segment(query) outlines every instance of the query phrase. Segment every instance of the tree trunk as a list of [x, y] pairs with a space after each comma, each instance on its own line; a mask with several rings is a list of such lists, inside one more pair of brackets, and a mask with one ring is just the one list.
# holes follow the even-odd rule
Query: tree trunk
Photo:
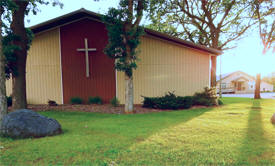
[[12, 105], [14, 110], [18, 109], [22, 109], [27, 108], [26, 91], [26, 57], [24, 56], [20, 56], [22, 57], [18, 58], [17, 65], [18, 74], [12, 76], [12, 97], [13, 103]]
[[27, 48], [28, 40], [24, 22], [25, 11], [28, 4], [28, 2], [26, 1], [20, 1], [14, 0], [14, 1], [18, 7], [17, 10], [14, 11], [12, 15], [12, 19], [11, 28], [14, 34], [20, 37], [20, 40], [16, 41], [14, 41], [14, 44], [19, 46], [21, 49], [17, 51], [15, 51], [14, 56], [16, 57], [16, 61], [14, 65], [16, 66], [17, 73], [12, 75], [12, 91], [13, 109], [22, 109], [27, 108], [26, 91], [26, 70], [27, 52]]
[[215, 56], [211, 56], [211, 87], [215, 87], [216, 85], [216, 71], [217, 61], [217, 57]]
[[256, 82], [254, 95], [254, 99], [260, 99], [261, 98], [260, 94], [260, 90], [261, 78], [261, 74], [257, 74], [256, 78]]
[[134, 110], [133, 104], [134, 98], [133, 93], [134, 95], [133, 88], [133, 77], [129, 77], [125, 72], [125, 112], [126, 114], [130, 114], [133, 113], [133, 108]]
[[[5, 58], [2, 51], [2, 20], [0, 17], [0, 130], [1, 128], [2, 121], [3, 117], [7, 114], [7, 106], [6, 89], [6, 85], [5, 68]], [[3, 8], [1, 5], [0, 10], [0, 16], [2, 16], [3, 12]], [[0, 132], [1, 134], [1, 130]]]
[[[133, 72], [131, 67], [130, 71], [131, 69], [130, 73], [128, 70], [128, 74], [125, 70], [125, 106], [124, 110], [126, 114], [132, 114], [134, 109], [133, 102], [134, 98], [133, 85]], [[129, 46], [127, 41], [130, 40], [125, 38], [124, 42], [126, 46], [126, 51], [127, 53], [126, 60], [125, 60], [127, 65], [129, 65], [131, 60], [130, 55], [131, 57], [131, 51], [130, 46]], [[125, 31], [128, 32], [130, 28], [130, 24], [126, 24], [125, 27]]]

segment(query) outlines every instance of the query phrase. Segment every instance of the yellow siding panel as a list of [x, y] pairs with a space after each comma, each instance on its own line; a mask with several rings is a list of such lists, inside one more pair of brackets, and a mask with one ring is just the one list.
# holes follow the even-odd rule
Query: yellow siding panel
[[[139, 57], [138, 68], [134, 72], [134, 104], [140, 104], [143, 99], [141, 96], [159, 96], [164, 95], [167, 91], [174, 92], [178, 95], [184, 96], [189, 95], [193, 95], [195, 92], [203, 90], [204, 87], [209, 86], [209, 69], [210, 65], [209, 61], [210, 55], [204, 52], [182, 46], [177, 44], [154, 38], [155, 37], [145, 36], [142, 40], [139, 50], [140, 50]], [[117, 96], [121, 103], [124, 103], [124, 91], [125, 87], [124, 80], [124, 73], [121, 72], [117, 72]]]
[[10, 96], [12, 92], [12, 84], [11, 79], [10, 79], [6, 81], [6, 88], [7, 96]]
[[[44, 32], [35, 36], [28, 54], [27, 63], [26, 77], [27, 81], [27, 99], [29, 104], [45, 104], [49, 99], [54, 100], [58, 103], [62, 103], [61, 67], [60, 56], [59, 28], [50, 31]], [[11, 79], [7, 83], [7, 94], [11, 94]]]

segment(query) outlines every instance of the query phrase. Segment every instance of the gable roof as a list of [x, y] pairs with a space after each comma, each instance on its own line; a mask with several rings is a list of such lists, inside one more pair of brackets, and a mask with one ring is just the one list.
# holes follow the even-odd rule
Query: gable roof
[[[240, 71], [234, 71], [236, 72], [227, 73], [222, 75], [222, 79], [221, 80], [223, 80], [227, 78], [236, 73], [240, 73], [247, 76], [248, 77], [254, 80], [255, 80], [255, 77], [252, 76], [244, 72]], [[220, 81], [220, 78], [221, 77], [217, 76], [218, 80], [217, 78], [217, 81]]]
[[242, 76], [240, 77], [239, 77], [234, 80], [231, 80], [236, 82], [242, 79], [246, 81], [248, 81], [250, 80]]
[[[240, 73], [245, 75], [255, 81], [256, 81], [255, 77], [252, 76], [242, 71], [234, 71], [236, 72], [227, 73], [222, 75], [222, 79], [221, 80], [223, 80], [227, 78], [236, 73]], [[235, 79], [236, 80], [241, 79], [242, 78], [247, 80], [249, 80], [242, 76]], [[217, 78], [217, 82], [220, 82], [220, 77], [218, 75]], [[263, 82], [267, 84], [270, 84], [271, 86], [271, 84], [263, 80], [260, 81]]]
[[[54, 28], [62, 26], [67, 24], [84, 18], [88, 18], [93, 20], [102, 22], [101, 19], [101, 15], [88, 10], [82, 8], [73, 12], [64, 15], [47, 21], [30, 27], [30, 29], [34, 32], [32, 33], [37, 33], [45, 31]], [[190, 42], [179, 38], [168, 35], [167, 34], [156, 31], [146, 28], [145, 29], [145, 33], [152, 36], [156, 37], [179, 44], [192, 48], [207, 52], [217, 56], [222, 54], [223, 52], [219, 50], [211, 48], [201, 45]]]
[[229, 72], [231, 73], [226, 73], [221, 75], [221, 77], [220, 79], [220, 75], [218, 75], [216, 76], [217, 80], [217, 81], [221, 81], [219, 80], [222, 79], [222, 80], [228, 76], [236, 72]]

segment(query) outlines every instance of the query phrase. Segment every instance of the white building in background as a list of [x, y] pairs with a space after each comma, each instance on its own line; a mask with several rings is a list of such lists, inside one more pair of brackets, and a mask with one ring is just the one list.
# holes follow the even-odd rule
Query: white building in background
[[[220, 82], [221, 84], [221, 88], [223, 93], [254, 93], [255, 87], [255, 83], [256, 81], [255, 77], [248, 75], [248, 74], [241, 71], [238, 71], [234, 72], [222, 75], [222, 79], [217, 81], [217, 90], [219, 93], [220, 86]], [[262, 92], [273, 92], [273, 85], [264, 81], [261, 81], [261, 86], [260, 88]], [[220, 79], [219, 77], [216, 78]]]

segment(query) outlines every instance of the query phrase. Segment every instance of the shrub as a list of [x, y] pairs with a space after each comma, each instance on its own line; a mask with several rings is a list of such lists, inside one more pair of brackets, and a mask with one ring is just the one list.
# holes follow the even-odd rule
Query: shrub
[[224, 104], [222, 100], [220, 99], [218, 99], [218, 105], [223, 105]]
[[177, 96], [173, 93], [172, 92], [168, 92], [168, 93], [161, 97], [144, 97], [143, 106], [144, 107], [148, 108], [163, 109], [174, 109], [172, 110], [181, 109], [186, 109], [192, 107], [193, 103], [192, 102], [193, 100], [191, 96], [181, 97], [182, 96]]
[[114, 99], [113, 97], [110, 101], [110, 104], [115, 107], [117, 107], [118, 106], [120, 102], [119, 101], [115, 96]]
[[7, 98], [7, 105], [8, 107], [12, 106], [12, 97], [10, 96], [8, 97]]
[[157, 97], [144, 97], [143, 95], [144, 100], [143, 101], [143, 107], [148, 108], [156, 108], [156, 104], [158, 99]]
[[194, 102], [195, 100], [195, 105], [209, 106], [213, 106], [214, 105], [211, 100], [209, 100], [205, 98], [195, 98]]
[[48, 105], [51, 106], [56, 106], [59, 105], [55, 102], [57, 101], [52, 100], [48, 100]]
[[70, 101], [72, 105], [73, 104], [83, 104], [83, 99], [79, 97], [72, 97]]
[[88, 101], [90, 105], [91, 104], [102, 104], [103, 103], [101, 98], [98, 96], [94, 96], [96, 97], [89, 97]]
[[174, 93], [170, 92], [169, 92], [162, 97], [159, 97], [154, 100], [155, 102], [155, 107], [159, 109], [177, 109], [181, 106], [178, 106], [182, 103], [183, 105], [183, 102], [180, 102], [184, 100], [180, 100], [183, 98], [177, 98], [177, 97]]
[[218, 97], [216, 95], [216, 89], [214, 88], [210, 88], [206, 87], [203, 92], [198, 92], [194, 94], [193, 101], [194, 104], [197, 105], [209, 106], [218, 105]]
[[180, 109], [186, 109], [190, 108], [194, 105], [212, 106], [221, 104], [221, 101], [218, 101], [218, 97], [216, 95], [216, 89], [214, 88], [210, 88], [206, 87], [203, 92], [199, 92], [194, 94], [194, 96], [184, 96], [186, 97], [176, 96], [174, 93], [170, 92], [166, 93], [164, 96], [160, 97], [144, 97], [143, 106], [144, 107], [148, 108], [163, 109], [175, 109], [173, 110]]
[[193, 96], [185, 96], [183, 99], [183, 104], [184, 102], [183, 107], [184, 109], [188, 109], [192, 107], [193, 105]]

